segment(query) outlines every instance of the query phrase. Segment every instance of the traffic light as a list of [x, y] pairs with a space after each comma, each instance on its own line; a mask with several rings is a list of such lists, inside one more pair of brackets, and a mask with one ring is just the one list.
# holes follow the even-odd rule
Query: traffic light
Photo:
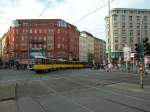
[[143, 41], [144, 49], [144, 55], [148, 55], [146, 56], [150, 55], [150, 43], [148, 42], [148, 38], [147, 38]]
[[135, 44], [135, 50], [136, 54], [135, 55], [135, 59], [139, 61], [140, 60], [140, 56], [141, 52], [139, 51], [141, 51], [140, 46], [140, 44]]
[[140, 52], [140, 45], [139, 44], [135, 44], [135, 50], [137, 54]]

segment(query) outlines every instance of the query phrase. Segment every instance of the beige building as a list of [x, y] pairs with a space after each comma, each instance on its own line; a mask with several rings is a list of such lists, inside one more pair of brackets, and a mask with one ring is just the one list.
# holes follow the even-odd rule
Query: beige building
[[87, 32], [84, 31], [80, 33], [79, 44], [79, 60], [83, 62], [87, 62], [92, 63], [93, 61], [94, 56], [93, 58], [94, 55], [94, 39], [93, 35]]
[[140, 42], [141, 40], [145, 38], [149, 38], [150, 40], [150, 10], [148, 9], [137, 9], [119, 8], [114, 8], [116, 9], [112, 9], [110, 15], [110, 25], [109, 22], [109, 16], [105, 17], [106, 35], [106, 45], [108, 53], [109, 53], [109, 49], [111, 53], [111, 59], [114, 60], [118, 60], [123, 59], [123, 49], [126, 45], [127, 46], [131, 48], [131, 52], [135, 52], [135, 44]]
[[0, 38], [0, 61], [2, 57], [2, 38]]
[[106, 43], [104, 40], [99, 39], [95, 37], [91, 34], [85, 31], [84, 31], [80, 33], [79, 44], [79, 60], [83, 62], [89, 62], [91, 64], [102, 64], [104, 63], [106, 58], [105, 59]]
[[6, 37], [5, 33], [4, 35], [1, 39], [1, 54], [2, 58], [1, 56], [2, 60], [3, 61], [5, 61], [3, 62], [8, 61], [8, 56], [5, 51], [6, 46], [5, 42], [6, 44], [6, 38], [4, 37]]
[[106, 42], [105, 41], [100, 39], [99, 41], [100, 43], [100, 64], [105, 64], [106, 62]]

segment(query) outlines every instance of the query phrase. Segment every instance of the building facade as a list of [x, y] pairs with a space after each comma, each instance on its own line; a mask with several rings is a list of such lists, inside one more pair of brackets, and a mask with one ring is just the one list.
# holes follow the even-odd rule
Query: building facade
[[7, 33], [3, 36], [3, 40], [2, 44], [3, 48], [3, 59], [7, 54], [8, 59], [13, 59], [23, 63], [32, 63], [34, 56], [45, 56], [52, 59], [56, 59], [75, 60], [79, 60], [79, 37], [80, 33], [76, 27], [60, 19], [19, 19], [13, 21], [13, 24]]
[[2, 39], [0, 37], [0, 62], [2, 59]]
[[80, 45], [79, 50], [79, 60], [83, 62], [93, 63], [94, 55], [94, 39], [93, 35], [85, 31], [81, 31], [83, 32], [80, 32], [80, 42], [79, 47]]
[[148, 9], [136, 9], [120, 8], [116, 8], [111, 10], [110, 17], [105, 17], [106, 39], [106, 48], [108, 52], [107, 52], [108, 54], [110, 50], [110, 57], [112, 61], [115, 60], [123, 60], [123, 49], [126, 45], [127, 46], [131, 48], [131, 52], [134, 53], [135, 51], [135, 44], [140, 42], [141, 40], [145, 38], [149, 38], [150, 40], [150, 10]]
[[106, 42], [103, 40], [99, 39], [95, 37], [91, 34], [85, 31], [83, 31], [80, 33], [80, 37], [79, 41], [80, 39], [79, 43], [80, 41], [79, 47], [80, 45], [79, 50], [79, 60], [83, 62], [88, 62], [90, 64], [98, 64], [96, 65], [102, 64], [104, 63], [106, 59], [105, 54], [106, 46]]
[[100, 64], [100, 39], [96, 38], [94, 38], [94, 63], [96, 64]]
[[99, 56], [100, 54], [99, 58], [100, 56], [100, 64], [104, 64], [105, 66], [106, 62], [106, 42], [103, 40], [101, 39], [99, 40], [100, 44], [100, 49], [99, 49], [100, 51]]

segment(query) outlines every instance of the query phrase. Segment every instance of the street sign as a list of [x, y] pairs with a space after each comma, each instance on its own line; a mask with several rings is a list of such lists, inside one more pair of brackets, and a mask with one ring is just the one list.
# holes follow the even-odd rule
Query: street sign
[[131, 48], [127, 46], [123, 48], [123, 51], [126, 52], [131, 52]]
[[135, 57], [135, 53], [131, 53], [131, 56], [129, 57], [134, 58]]
[[130, 52], [124, 52], [124, 61], [130, 61]]

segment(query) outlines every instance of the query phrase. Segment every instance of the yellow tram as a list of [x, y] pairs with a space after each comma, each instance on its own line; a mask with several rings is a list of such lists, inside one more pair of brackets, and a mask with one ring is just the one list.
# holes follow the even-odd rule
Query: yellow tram
[[41, 56], [36, 56], [35, 59], [35, 63], [33, 67], [33, 70], [37, 73], [42, 73], [55, 70], [62, 69], [71, 69], [80, 68], [84, 68], [85, 66], [85, 64], [81, 62], [77, 61], [73, 61], [59, 60], [55, 60], [49, 59], [45, 57]]

